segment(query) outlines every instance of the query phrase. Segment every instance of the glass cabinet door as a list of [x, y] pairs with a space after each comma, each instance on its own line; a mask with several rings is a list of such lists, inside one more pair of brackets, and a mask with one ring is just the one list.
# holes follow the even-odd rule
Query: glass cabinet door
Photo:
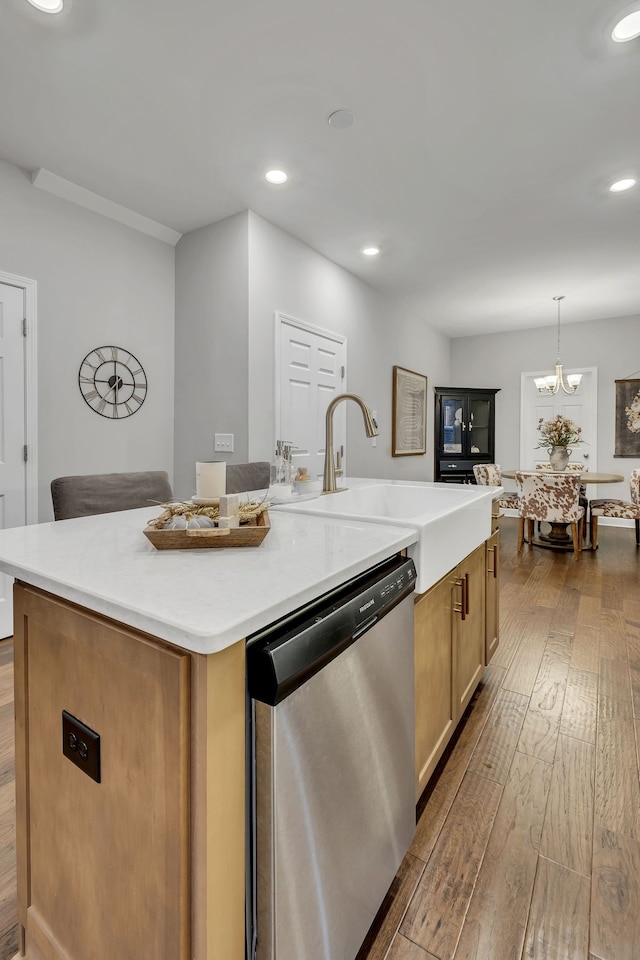
[[464, 397], [443, 397], [442, 404], [442, 452], [447, 454], [462, 454], [467, 425], [465, 421], [465, 410]]
[[492, 408], [493, 401], [489, 399], [471, 397], [469, 401], [468, 450], [470, 454], [490, 454], [491, 450]]

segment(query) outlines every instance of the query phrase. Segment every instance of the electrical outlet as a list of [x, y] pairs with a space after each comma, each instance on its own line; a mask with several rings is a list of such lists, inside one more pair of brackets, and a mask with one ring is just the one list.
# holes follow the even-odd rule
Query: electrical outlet
[[100, 735], [65, 710], [62, 710], [62, 740], [63, 754], [73, 763], [97, 783], [101, 783], [100, 744]]
[[214, 436], [214, 452], [221, 452], [230, 453], [234, 452], [234, 434], [230, 433], [216, 433]]

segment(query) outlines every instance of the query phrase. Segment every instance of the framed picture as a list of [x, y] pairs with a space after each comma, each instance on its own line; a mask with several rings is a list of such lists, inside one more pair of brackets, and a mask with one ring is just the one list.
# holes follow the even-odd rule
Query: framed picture
[[640, 457], [640, 379], [635, 379], [616, 380], [615, 439], [615, 448], [614, 457]]
[[392, 434], [392, 456], [424, 455], [426, 451], [426, 417], [427, 377], [399, 366], [393, 366]]

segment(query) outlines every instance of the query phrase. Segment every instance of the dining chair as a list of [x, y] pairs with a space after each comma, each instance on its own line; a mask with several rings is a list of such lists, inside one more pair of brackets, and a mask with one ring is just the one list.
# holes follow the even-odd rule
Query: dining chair
[[528, 542], [533, 543], [534, 525], [536, 521], [571, 525], [574, 554], [579, 559], [585, 511], [579, 502], [580, 490], [579, 478], [569, 472], [527, 472], [517, 471], [515, 479], [520, 500], [519, 513], [518, 552], [522, 549], [524, 538], [525, 520], [528, 520]]
[[138, 508], [166, 502], [172, 499], [173, 495], [167, 472], [163, 471], [142, 471], [136, 472], [69, 476], [59, 477], [51, 481], [51, 493], [55, 520], [61, 520], [82, 517]]
[[635, 520], [636, 542], [636, 547], [640, 547], [640, 469], [633, 469], [630, 475], [630, 488], [631, 502], [614, 499], [599, 499], [591, 501], [591, 547], [596, 550], [597, 544], [598, 518], [601, 516], [622, 519], [631, 519]]
[[266, 461], [255, 461], [246, 463], [236, 464], [227, 463], [226, 470], [226, 493], [237, 493], [268, 488], [270, 483], [270, 463]]
[[[588, 527], [589, 505], [589, 501], [587, 497], [587, 490], [585, 484], [580, 484], [580, 497], [579, 502], [585, 511], [585, 519], [583, 532], [583, 536], [587, 533]], [[579, 462], [568, 462], [564, 471], [566, 473], [577, 472], [584, 473], [588, 471], [588, 467]], [[548, 461], [536, 461], [536, 470], [543, 470], [550, 473], [550, 465]]]
[[[501, 468], [499, 464], [475, 464], [472, 466], [477, 485], [502, 486], [502, 481]], [[504, 491], [498, 498], [499, 507], [518, 509], [519, 501], [517, 493], [509, 492]]]

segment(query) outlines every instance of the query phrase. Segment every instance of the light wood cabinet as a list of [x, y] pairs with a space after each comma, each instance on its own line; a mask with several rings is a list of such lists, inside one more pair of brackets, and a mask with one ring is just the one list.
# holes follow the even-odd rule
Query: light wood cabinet
[[[15, 584], [15, 671], [18, 913], [22, 956], [30, 960], [76, 960], [80, 958], [153, 958], [157, 960], [244, 960], [244, 848], [245, 822], [244, 641], [210, 657], [191, 654], [30, 587]], [[62, 717], [63, 709], [100, 735], [100, 783], [86, 775], [81, 765], [63, 754]]]
[[486, 626], [485, 649], [485, 666], [489, 663], [499, 644], [499, 531], [496, 530], [486, 542]]
[[[416, 796], [420, 796], [429, 780], [482, 676], [487, 656], [491, 655], [497, 644], [498, 580], [493, 574], [493, 564], [497, 564], [497, 531], [427, 592], [416, 598], [414, 610], [415, 663], [416, 759]], [[488, 628], [495, 629], [495, 633], [489, 638]]]
[[414, 608], [415, 659], [416, 766], [417, 796], [421, 794], [433, 771], [455, 727], [456, 722], [453, 698], [452, 669], [452, 610], [454, 598], [455, 582], [453, 574], [444, 578], [417, 599]]
[[485, 619], [486, 565], [485, 544], [483, 543], [456, 568], [455, 573], [458, 597], [454, 608], [452, 649], [454, 692], [454, 706], [457, 721], [461, 716], [481, 678], [484, 669], [485, 651]]

